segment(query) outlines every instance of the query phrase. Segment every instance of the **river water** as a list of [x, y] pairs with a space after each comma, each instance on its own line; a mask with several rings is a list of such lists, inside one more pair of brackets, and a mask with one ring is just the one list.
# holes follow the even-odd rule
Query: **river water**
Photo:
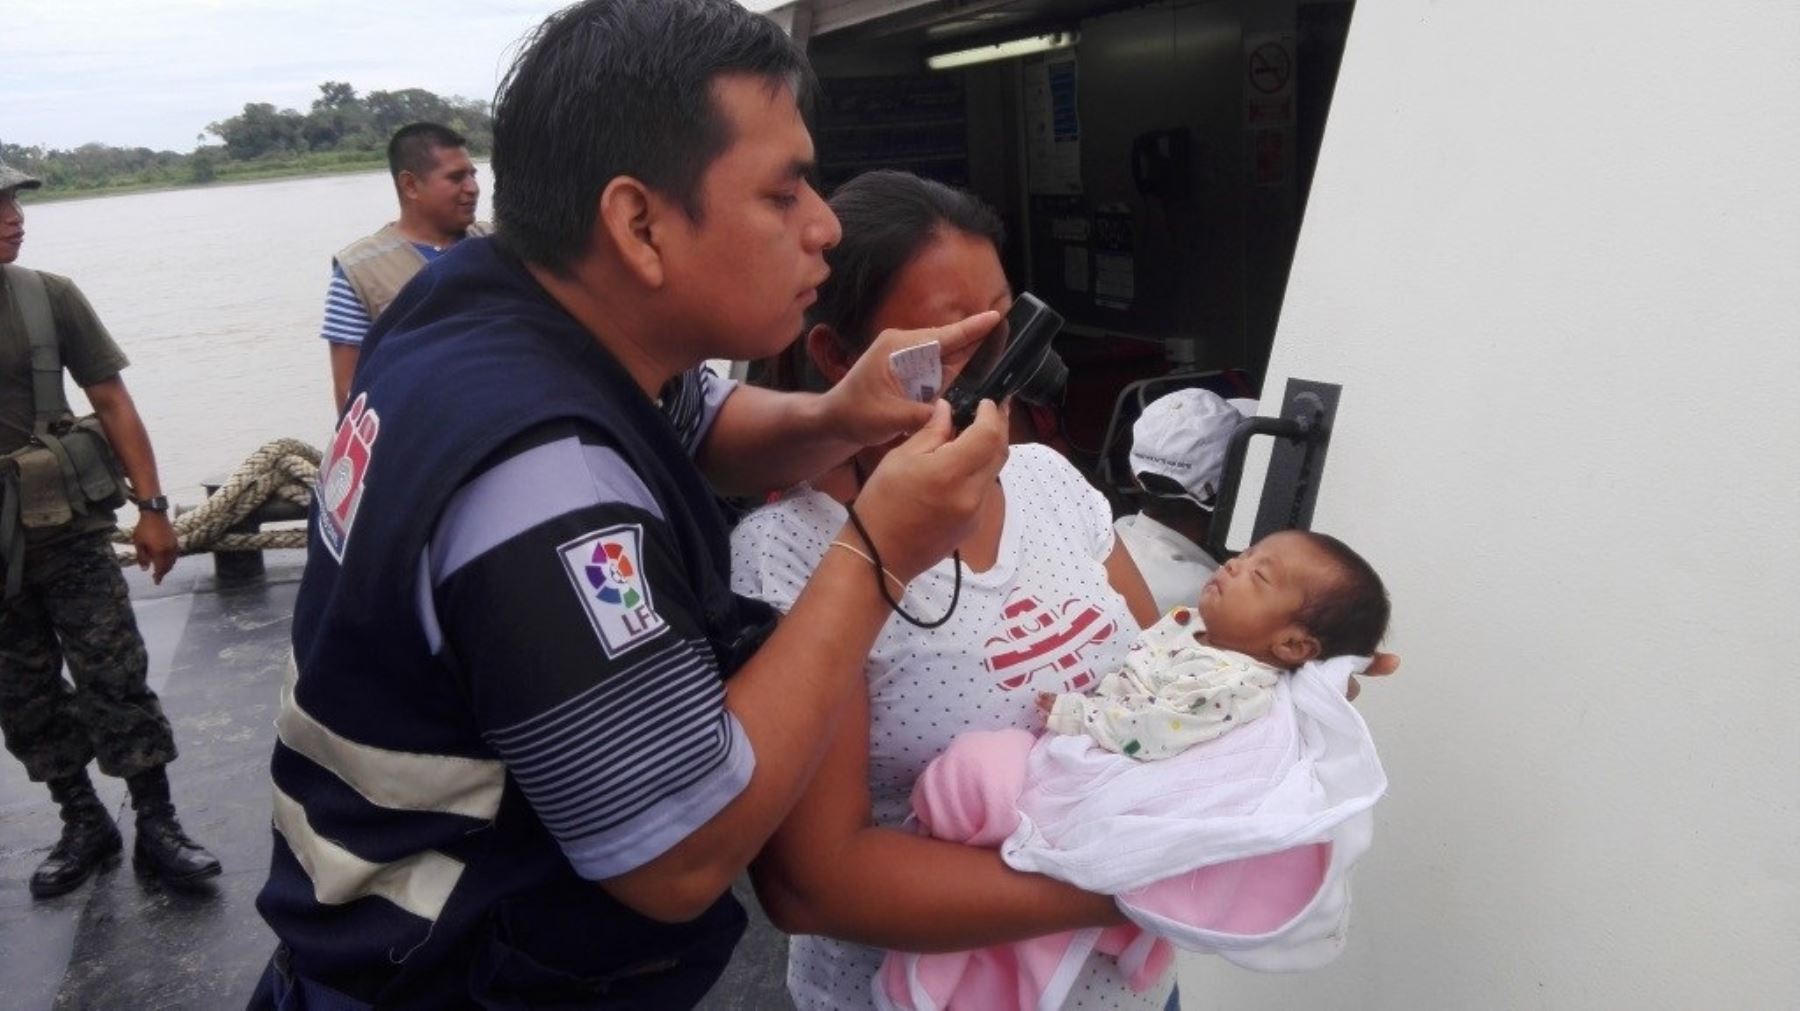
[[[223, 476], [263, 443], [285, 435], [322, 447], [334, 422], [326, 345], [318, 336], [332, 253], [396, 216], [395, 195], [385, 171], [94, 198], [26, 206], [26, 239], [19, 263], [74, 278], [133, 363], [123, 375], [151, 434], [166, 492], [177, 504], [198, 504], [203, 479]], [[79, 391], [70, 384], [71, 404], [85, 411]], [[488, 193], [483, 193], [480, 217], [488, 219]]]

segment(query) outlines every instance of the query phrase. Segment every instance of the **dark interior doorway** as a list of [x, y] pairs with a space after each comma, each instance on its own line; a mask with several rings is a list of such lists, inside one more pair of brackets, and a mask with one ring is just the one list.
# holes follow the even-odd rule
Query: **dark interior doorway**
[[[825, 188], [872, 168], [901, 168], [970, 189], [1003, 213], [1010, 239], [1003, 258], [1015, 290], [1033, 290], [1070, 321], [1057, 346], [1074, 375], [1055, 433], [1060, 448], [1096, 476], [1123, 392], [1134, 382], [1176, 374], [1231, 395], [1259, 395], [1261, 390], [1354, 4], [1295, 0], [1211, 0], [1151, 4], [1096, 0], [965, 1], [918, 5], [848, 27], [827, 26], [808, 43], [822, 86], [815, 131]], [[986, 60], [947, 70], [930, 70], [929, 57], [1045, 36], [1073, 43], [1048, 52]]]

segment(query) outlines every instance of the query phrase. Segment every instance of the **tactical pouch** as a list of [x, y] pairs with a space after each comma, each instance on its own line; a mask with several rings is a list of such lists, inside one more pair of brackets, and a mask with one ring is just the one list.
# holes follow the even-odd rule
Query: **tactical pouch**
[[127, 497], [123, 473], [97, 416], [90, 415], [68, 421], [57, 437], [62, 449], [65, 484], [70, 490], [71, 504], [76, 511], [116, 509], [126, 503]]
[[62, 466], [56, 455], [47, 448], [33, 443], [10, 454], [0, 466], [9, 467], [16, 472], [17, 518], [22, 527], [33, 530], [60, 527], [72, 521], [75, 514], [66, 488]]
[[123, 475], [95, 415], [79, 419], [64, 418], [14, 452], [0, 458], [0, 472], [7, 472], [17, 500], [18, 523], [26, 529], [57, 528], [92, 510], [112, 510], [127, 502]]

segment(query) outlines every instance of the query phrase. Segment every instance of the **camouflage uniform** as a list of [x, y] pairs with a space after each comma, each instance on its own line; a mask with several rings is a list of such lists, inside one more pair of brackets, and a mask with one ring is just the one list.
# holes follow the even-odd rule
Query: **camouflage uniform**
[[[171, 728], [147, 682], [147, 654], [109, 536], [115, 525], [109, 510], [75, 508], [90, 497], [109, 503], [119, 498], [85, 482], [67, 491], [73, 516], [67, 523], [44, 500], [41, 463], [15, 454], [32, 439], [80, 476], [68, 438], [47, 431], [53, 416], [69, 411], [60, 384], [40, 358], [53, 349], [58, 367], [93, 396], [100, 383], [111, 383], [128, 363], [76, 286], [65, 277], [13, 267], [23, 236], [23, 215], [15, 194], [41, 185], [38, 180], [0, 164], [0, 277], [0, 452], [12, 472], [0, 484], [0, 522], [7, 572], [0, 598], [0, 735], [32, 779], [46, 782], [64, 823], [58, 840], [30, 876], [29, 891], [34, 898], [50, 898], [76, 889], [123, 847], [123, 837], [85, 770], [96, 758], [102, 771], [125, 780], [137, 815], [132, 860], [138, 871], [183, 889], [221, 874], [219, 861], [186, 834], [176, 815], [165, 767], [177, 756]], [[128, 424], [143, 461], [151, 450], [120, 382], [101, 406], [114, 421]], [[155, 490], [154, 470], [147, 468], [145, 487]], [[73, 686], [60, 673], [66, 661]]]
[[[104, 773], [121, 778], [172, 762], [177, 753], [172, 731], [155, 694], [147, 687], [147, 656], [116, 558], [104, 531], [26, 548], [24, 591], [0, 602], [0, 727], [7, 749], [21, 760], [32, 780], [45, 781], [77, 774], [95, 757]], [[75, 684], [73, 689], [60, 672], [65, 659]]]
[[[0, 727], [7, 748], [23, 762], [32, 780], [46, 781], [75, 775], [97, 756], [102, 771], [121, 778], [168, 763], [176, 753], [169, 724], [146, 683], [147, 659], [123, 579], [107, 537], [116, 528], [111, 510], [91, 509], [62, 526], [25, 530], [22, 590], [11, 599], [0, 599]], [[63, 368], [84, 389], [118, 375], [129, 362], [78, 288], [65, 277], [39, 272], [49, 302]], [[25, 446], [32, 434], [36, 404], [30, 376], [29, 337], [9, 283], [0, 283], [0, 454]], [[65, 659], [74, 680], [73, 689], [60, 673]]]

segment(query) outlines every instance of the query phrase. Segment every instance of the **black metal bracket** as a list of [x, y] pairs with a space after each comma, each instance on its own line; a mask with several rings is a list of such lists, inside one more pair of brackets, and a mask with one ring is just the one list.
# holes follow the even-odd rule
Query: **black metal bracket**
[[1233, 435], [1228, 445], [1220, 489], [1207, 535], [1206, 551], [1221, 563], [1239, 553], [1226, 546], [1240, 491], [1250, 441], [1259, 435], [1276, 438], [1266, 476], [1252, 541], [1282, 529], [1306, 529], [1310, 526], [1341, 389], [1341, 385], [1289, 379], [1279, 416], [1249, 418]]

